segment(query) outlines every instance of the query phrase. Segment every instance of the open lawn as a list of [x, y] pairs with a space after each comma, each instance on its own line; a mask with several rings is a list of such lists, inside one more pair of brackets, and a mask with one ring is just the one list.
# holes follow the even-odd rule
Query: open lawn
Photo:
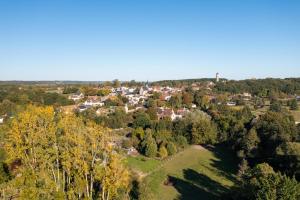
[[296, 110], [298, 111], [291, 111], [292, 115], [293, 115], [296, 122], [300, 122], [300, 110]]
[[[298, 110], [294, 111], [289, 109], [288, 107], [284, 106], [283, 108], [288, 110], [289, 111], [290, 111], [294, 118], [296, 122], [300, 122], [300, 110]], [[254, 111], [253, 112], [254, 115], [257, 116], [265, 114], [269, 109], [269, 107], [267, 106], [263, 107], [265, 108], [261, 108]]]
[[[199, 146], [192, 146], [165, 161], [160, 165], [145, 178], [145, 182], [153, 193], [155, 199], [166, 200], [181, 199], [185, 200], [192, 199], [199, 199], [206, 200], [217, 199], [232, 186], [233, 186], [236, 180], [235, 176], [237, 165], [235, 157], [224, 148], [220, 147], [213, 147], [208, 149], [204, 149]], [[169, 180], [169, 184], [165, 185], [166, 180]]]
[[256, 116], [262, 115], [266, 113], [269, 109], [271, 107], [267, 106], [262, 107], [264, 108], [260, 108], [256, 110], [252, 111], [252, 113]]
[[141, 155], [135, 157], [131, 156], [127, 157], [127, 163], [130, 168], [136, 171], [142, 172], [144, 174], [148, 173], [153, 170], [157, 168], [159, 166], [160, 162], [159, 160], [152, 159], [145, 157]]
[[231, 106], [230, 108], [237, 111], [241, 110], [245, 107], [243, 106]]

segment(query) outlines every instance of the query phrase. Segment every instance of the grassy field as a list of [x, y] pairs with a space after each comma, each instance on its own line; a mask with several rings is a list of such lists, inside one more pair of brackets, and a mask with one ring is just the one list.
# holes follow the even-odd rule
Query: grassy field
[[298, 110], [296, 111], [291, 111], [292, 115], [293, 115], [296, 122], [300, 122], [300, 111]]
[[[217, 199], [232, 186], [234, 185], [237, 162], [232, 154], [231, 155], [228, 151], [221, 147], [217, 147], [209, 149], [204, 149], [193, 146], [176, 155], [168, 160], [161, 163], [156, 170], [152, 171], [144, 180], [148, 185], [155, 197], [155, 199], [166, 200], [181, 199], [185, 200], [192, 199]], [[163, 183], [169, 179], [172, 185], [168, 186]], [[145, 169], [143, 166], [141, 169]]]
[[[297, 111], [291, 111], [292, 115], [293, 115], [296, 122], [300, 122], [300, 109], [296, 110]], [[300, 108], [300, 103], [299, 101], [298, 106]]]
[[159, 160], [151, 159], [145, 157], [140, 155], [135, 157], [129, 156], [127, 159], [127, 163], [130, 168], [134, 170], [139, 171], [143, 173], [148, 173], [153, 170], [157, 168], [159, 166], [160, 162]]
[[[294, 118], [296, 122], [300, 122], [300, 109], [295, 111], [289, 109], [289, 107], [285, 106], [283, 106], [283, 108], [289, 111], [290, 111]], [[253, 110], [253, 114], [257, 116], [261, 115], [265, 113], [269, 110], [270, 107], [269, 106], [265, 106], [265, 107], [258, 109], [254, 111]], [[300, 107], [300, 103], [298, 103], [299, 108]]]

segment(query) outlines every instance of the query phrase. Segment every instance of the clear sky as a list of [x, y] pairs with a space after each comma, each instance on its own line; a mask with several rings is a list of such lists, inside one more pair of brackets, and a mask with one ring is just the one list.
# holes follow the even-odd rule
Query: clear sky
[[300, 0], [205, 0], [97, 0], [0, 0], [0, 80], [110, 80], [114, 79], [127, 80], [151, 80], [214, 77], [216, 72], [229, 79], [236, 79], [270, 77], [300, 77]]

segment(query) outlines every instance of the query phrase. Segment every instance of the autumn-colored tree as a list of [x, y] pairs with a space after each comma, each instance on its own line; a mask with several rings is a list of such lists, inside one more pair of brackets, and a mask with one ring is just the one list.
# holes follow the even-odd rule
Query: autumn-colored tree
[[182, 101], [184, 102], [181, 102], [187, 106], [191, 106], [191, 105], [193, 101], [193, 95], [187, 92], [184, 92], [182, 95], [182, 99], [184, 99]]
[[7, 163], [14, 167], [13, 173], [17, 176], [12, 182], [8, 184], [9, 188], [15, 188], [14, 192], [10, 190], [12, 194], [20, 190], [20, 197], [32, 197], [34, 199], [38, 199], [45, 198], [45, 193], [54, 194], [61, 192], [60, 188], [57, 181], [57, 173], [59, 173], [59, 166], [56, 161], [58, 152], [56, 137], [56, 126], [54, 122], [54, 110], [50, 107], [44, 107], [46, 108], [29, 106], [26, 111], [19, 114], [17, 118], [12, 121], [10, 131], [8, 132], [7, 139], [5, 143], [5, 149], [7, 153]]
[[[124, 168], [117, 154], [113, 154], [111, 149], [107, 149], [108, 139], [107, 135], [108, 130], [90, 121], [85, 122], [80, 118], [73, 115], [66, 115], [56, 114], [52, 107], [41, 107], [29, 106], [26, 110], [18, 115], [11, 123], [10, 128], [5, 143], [5, 149], [7, 153], [7, 163], [10, 167], [12, 172], [12, 180], [2, 186], [2, 192], [0, 198], [8, 199], [18, 195], [22, 199], [91, 199], [101, 192], [105, 191], [105, 199], [111, 199], [117, 195], [113, 188], [127, 187], [128, 181], [128, 177], [126, 168]], [[126, 178], [120, 180], [107, 182], [116, 174], [121, 175]], [[100, 185], [101, 187], [95, 188], [95, 185]]]
[[106, 160], [106, 164], [105, 164], [103, 172], [104, 172], [102, 177], [98, 177], [101, 181], [101, 185], [102, 195], [101, 193], [102, 200], [106, 200], [115, 199], [117, 195], [119, 189], [125, 188], [126, 191], [128, 189], [129, 181], [129, 173], [127, 169], [122, 166], [122, 160], [119, 155], [112, 151], [108, 153]]

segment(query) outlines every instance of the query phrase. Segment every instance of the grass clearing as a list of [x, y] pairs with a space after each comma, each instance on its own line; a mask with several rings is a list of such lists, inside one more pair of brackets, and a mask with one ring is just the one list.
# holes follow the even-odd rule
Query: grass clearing
[[[296, 122], [300, 122], [300, 110], [298, 109], [299, 110], [291, 111], [291, 112]], [[300, 108], [300, 105], [299, 106]]]
[[128, 156], [127, 159], [127, 163], [128, 165], [131, 169], [139, 171], [143, 173], [147, 173], [157, 168], [161, 162], [161, 161], [153, 159], [148, 158], [141, 155], [135, 157], [131, 156]]
[[[234, 174], [236, 173], [237, 161], [234, 156], [224, 148], [220, 147], [211, 148], [210, 150], [196, 148], [192, 146], [176, 155], [169, 160], [164, 162], [162, 168], [149, 175], [145, 180], [149, 186], [156, 198], [157, 199], [171, 200], [172, 199], [219, 199], [221, 195], [234, 185], [236, 178]], [[173, 185], [169, 186], [164, 185], [164, 182], [168, 179], [167, 176], [172, 184]]]
[[245, 106], [231, 106], [230, 108], [236, 111], [238, 111], [242, 110]]

